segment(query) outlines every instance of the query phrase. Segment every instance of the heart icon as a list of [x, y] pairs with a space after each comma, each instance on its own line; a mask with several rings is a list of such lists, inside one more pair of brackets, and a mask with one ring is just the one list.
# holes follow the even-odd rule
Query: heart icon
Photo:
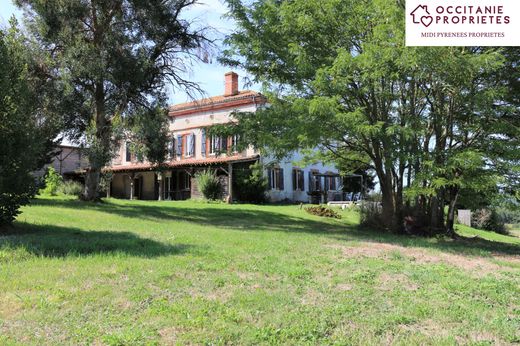
[[432, 16], [422, 16], [421, 19], [422, 24], [426, 27], [428, 27], [433, 21], [433, 20]]

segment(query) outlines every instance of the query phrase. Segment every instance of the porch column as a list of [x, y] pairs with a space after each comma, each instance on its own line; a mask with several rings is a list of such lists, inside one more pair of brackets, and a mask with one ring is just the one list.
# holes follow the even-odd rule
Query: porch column
[[163, 176], [162, 172], [158, 172], [157, 174], [158, 186], [158, 199], [159, 201], [163, 200]]
[[233, 192], [232, 183], [233, 171], [233, 167], [232, 163], [229, 163], [228, 166], [228, 203], [232, 203], [233, 201]]
[[134, 198], [135, 193], [134, 188], [134, 179], [135, 175], [133, 172], [130, 176], [130, 200], [133, 200]]

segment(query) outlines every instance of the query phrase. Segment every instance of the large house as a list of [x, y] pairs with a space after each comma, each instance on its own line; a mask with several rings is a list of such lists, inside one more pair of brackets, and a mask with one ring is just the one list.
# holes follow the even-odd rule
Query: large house
[[320, 164], [304, 167], [293, 166], [293, 162], [298, 160], [298, 154], [284, 162], [275, 162], [267, 157], [263, 157], [252, 147], [240, 152], [236, 150], [237, 137], [226, 138], [206, 135], [206, 129], [216, 124], [225, 124], [234, 121], [232, 114], [234, 111], [253, 112], [266, 105], [266, 98], [258, 92], [238, 89], [238, 74], [229, 71], [225, 76], [225, 91], [223, 95], [175, 105], [169, 108], [169, 129], [172, 135], [172, 140], [168, 147], [169, 158], [160, 174], [155, 167], [146, 161], [139, 163], [130, 149], [129, 143], [123, 142], [115, 159], [107, 170], [113, 173], [109, 194], [116, 198], [181, 200], [201, 196], [196, 185], [195, 173], [200, 170], [209, 169], [214, 170], [219, 177], [225, 197], [229, 200], [233, 200], [233, 170], [246, 169], [252, 164], [259, 161], [266, 167], [265, 172], [269, 182], [268, 196], [271, 201], [291, 200], [305, 202], [309, 201], [309, 191], [333, 190], [339, 189], [339, 178], [333, 175], [338, 172], [332, 167], [327, 167]]

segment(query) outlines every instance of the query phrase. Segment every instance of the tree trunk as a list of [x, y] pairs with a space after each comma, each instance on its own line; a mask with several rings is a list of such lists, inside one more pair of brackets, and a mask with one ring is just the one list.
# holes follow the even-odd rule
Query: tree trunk
[[382, 201], [382, 220], [386, 228], [394, 232], [398, 232], [400, 229], [399, 220], [399, 216], [396, 209], [396, 202], [390, 177], [387, 177], [381, 185]]
[[381, 188], [382, 200], [382, 212], [381, 216], [383, 225], [382, 226], [386, 229], [392, 231], [399, 231], [400, 226], [399, 223], [399, 218], [396, 212], [396, 208], [394, 192], [391, 173], [389, 169], [385, 170], [383, 166], [382, 160], [379, 159], [375, 161], [376, 166], [376, 173], [377, 173]]
[[447, 224], [446, 226], [448, 235], [453, 236], [455, 235], [454, 225], [455, 215], [455, 209], [458, 197], [458, 187], [452, 187], [450, 190], [450, 199], [448, 212], [447, 219]]
[[394, 202], [392, 194], [388, 195], [388, 194], [383, 193], [382, 200], [382, 217], [385, 228], [390, 229], [388, 230], [394, 231], [397, 229], [396, 220], [395, 209]]
[[93, 201], [98, 199], [98, 188], [100, 180], [100, 168], [98, 167], [91, 166], [89, 170], [87, 171], [85, 181], [85, 187], [82, 199], [88, 201]]
[[83, 195], [83, 199], [87, 201], [93, 201], [98, 199], [98, 191], [99, 187], [101, 170], [107, 162], [109, 156], [110, 148], [111, 125], [106, 118], [104, 101], [105, 97], [104, 87], [102, 82], [97, 82], [94, 96], [96, 110], [94, 115], [95, 119], [95, 130], [96, 144], [93, 148], [89, 148], [91, 151], [89, 157], [90, 168], [86, 175], [85, 188]]
[[437, 195], [431, 197], [430, 208], [430, 234], [437, 234], [442, 232], [445, 230], [444, 221], [444, 191], [438, 191]]

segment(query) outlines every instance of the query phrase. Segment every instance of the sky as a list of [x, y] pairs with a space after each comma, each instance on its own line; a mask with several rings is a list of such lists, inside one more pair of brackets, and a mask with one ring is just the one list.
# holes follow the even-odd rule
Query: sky
[[[185, 14], [187, 19], [193, 19], [200, 23], [215, 29], [218, 40], [216, 56], [221, 46], [221, 39], [232, 31], [235, 25], [230, 19], [222, 18], [227, 11], [227, 8], [221, 0], [200, 0], [200, 3], [191, 8], [191, 10]], [[224, 74], [232, 69], [217, 63], [214, 56], [211, 63], [194, 63], [189, 73], [183, 76], [190, 80], [198, 83], [208, 96], [222, 95], [224, 92]], [[13, 14], [22, 21], [22, 14], [14, 5], [11, 0], [0, 0], [0, 25], [5, 26], [10, 18]], [[190, 100], [187, 94], [180, 90], [174, 92], [170, 90], [168, 94], [170, 104], [185, 102]], [[243, 78], [247, 76], [245, 72], [238, 69], [234, 69], [240, 76], [239, 82], [241, 90], [244, 83]], [[253, 85], [247, 89], [259, 90], [258, 85]]]

